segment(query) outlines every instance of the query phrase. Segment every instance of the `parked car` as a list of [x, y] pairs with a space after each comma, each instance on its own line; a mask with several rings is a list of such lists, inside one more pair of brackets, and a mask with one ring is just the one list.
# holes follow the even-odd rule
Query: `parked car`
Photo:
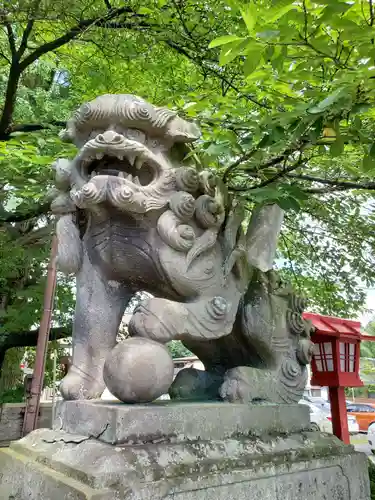
[[350, 415], [355, 416], [359, 425], [360, 432], [367, 432], [371, 424], [375, 424], [375, 405], [364, 403], [352, 403], [347, 405], [347, 411]]
[[[357, 434], [360, 432], [360, 428], [357, 420], [355, 416], [351, 415], [349, 415], [347, 416], [348, 426], [348, 430], [350, 434]], [[327, 417], [332, 423], [332, 418], [330, 413], [329, 416]]]
[[327, 400], [321, 397], [316, 397], [307, 395], [303, 395], [303, 400], [308, 401], [308, 402], [313, 404], [318, 407], [326, 408], [326, 405], [329, 404]]
[[[318, 430], [329, 433], [332, 433], [332, 418], [331, 413], [324, 408], [315, 405], [305, 400], [301, 400], [300, 403], [309, 406], [310, 412], [310, 420], [311, 426], [314, 430]], [[350, 434], [357, 434], [359, 431], [359, 425], [354, 415], [348, 415], [348, 429]]]
[[370, 447], [372, 453], [375, 454], [375, 423], [369, 424], [367, 436]]
[[330, 414], [321, 409], [317, 406], [303, 399], [298, 403], [305, 405], [309, 407], [310, 417], [310, 425], [313, 430], [325, 432], [332, 433], [332, 424], [330, 418]]

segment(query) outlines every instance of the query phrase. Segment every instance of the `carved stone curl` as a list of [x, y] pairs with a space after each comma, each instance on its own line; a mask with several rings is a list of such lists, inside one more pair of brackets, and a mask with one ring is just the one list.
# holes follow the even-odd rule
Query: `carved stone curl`
[[177, 192], [172, 195], [169, 202], [169, 206], [172, 211], [182, 222], [186, 222], [190, 220], [193, 216], [195, 209], [195, 202], [194, 198], [191, 194], [183, 192]]
[[175, 215], [172, 211], [167, 211], [162, 214], [159, 219], [157, 225], [158, 232], [162, 240], [168, 245], [177, 251], [188, 252], [192, 247], [194, 243], [195, 235], [193, 228], [189, 225], [182, 223], [180, 218]]
[[217, 225], [218, 221], [219, 214], [223, 212], [223, 207], [221, 207], [217, 200], [208, 195], [203, 195], [196, 199], [196, 217], [198, 222], [201, 227], [206, 229]]
[[191, 193], [195, 193], [198, 189], [199, 185], [199, 177], [197, 172], [194, 168], [188, 167], [183, 167], [178, 169], [176, 173], [176, 180], [177, 188], [182, 191], [186, 191]]
[[203, 192], [204, 193], [212, 197], [216, 196], [215, 195], [215, 189], [217, 184], [217, 180], [215, 175], [213, 172], [205, 170], [206, 171], [200, 172], [199, 177], [200, 187]]

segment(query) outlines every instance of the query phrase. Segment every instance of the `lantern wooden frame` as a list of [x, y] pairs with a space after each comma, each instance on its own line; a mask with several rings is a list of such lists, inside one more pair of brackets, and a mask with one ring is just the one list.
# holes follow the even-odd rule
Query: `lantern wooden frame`
[[312, 336], [312, 340], [315, 344], [315, 353], [312, 360], [312, 369], [313, 375], [311, 381], [312, 385], [334, 387], [359, 387], [364, 385], [360, 379], [359, 374], [360, 342], [361, 340], [360, 323], [356, 321], [318, 315], [310, 313], [305, 313], [304, 318], [311, 321], [315, 327], [315, 331]]
[[359, 376], [360, 343], [361, 341], [360, 322], [310, 313], [303, 313], [304, 320], [310, 320], [315, 329], [311, 337], [315, 345], [315, 353], [312, 360], [312, 375], [311, 384], [317, 386], [327, 386], [329, 390], [329, 395], [331, 406], [333, 433], [345, 443], [350, 444], [350, 437], [348, 427], [345, 392], [345, 387], [357, 387], [364, 386]]

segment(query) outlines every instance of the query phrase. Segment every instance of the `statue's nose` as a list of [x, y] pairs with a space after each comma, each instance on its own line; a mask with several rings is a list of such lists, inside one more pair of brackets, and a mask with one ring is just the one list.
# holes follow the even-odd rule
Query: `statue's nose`
[[97, 136], [97, 140], [102, 143], [108, 144], [121, 143], [124, 138], [122, 135], [112, 130], [108, 130], [103, 133]]

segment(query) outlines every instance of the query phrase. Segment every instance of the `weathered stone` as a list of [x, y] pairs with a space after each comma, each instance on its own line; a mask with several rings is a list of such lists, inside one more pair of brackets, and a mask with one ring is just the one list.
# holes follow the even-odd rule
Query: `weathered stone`
[[[21, 438], [25, 409], [25, 403], [6, 403], [0, 405], [0, 446], [8, 446], [10, 442]], [[52, 425], [52, 407], [51, 403], [40, 403], [39, 416], [37, 422], [37, 428], [48, 427]]]
[[[136, 382], [139, 372], [147, 372], [147, 360], [141, 360], [138, 375], [117, 371], [114, 348], [117, 331], [126, 305], [136, 291], [145, 291], [155, 295], [137, 307], [129, 323], [130, 336], [150, 339], [162, 344], [174, 339], [182, 340], [204, 363], [208, 375], [193, 377], [180, 375], [170, 393], [176, 398], [206, 397], [213, 400], [221, 399], [232, 402], [247, 402], [259, 399], [283, 403], [298, 402], [306, 382], [308, 364], [312, 355], [309, 325], [301, 318], [305, 304], [271, 271], [284, 212], [276, 205], [258, 207], [253, 213], [246, 235], [243, 229], [245, 206], [231, 195], [212, 171], [200, 169], [187, 145], [199, 137], [199, 130], [167, 108], [158, 108], [133, 95], [103, 95], [82, 106], [68, 123], [64, 136], [80, 149], [73, 161], [61, 160], [55, 164], [57, 193], [51, 208], [57, 216], [58, 262], [62, 271], [77, 274], [77, 299], [73, 330], [73, 363], [59, 390], [65, 399], [96, 399], [104, 389], [103, 368], [107, 359], [108, 382], [116, 380], [117, 395], [125, 401], [151, 401], [154, 395], [152, 381]], [[129, 398], [127, 382], [134, 388]], [[261, 368], [265, 376], [256, 375]]]
[[1, 498], [5, 500], [37, 500], [41, 499], [48, 500], [110, 500], [118, 498], [117, 494], [109, 490], [94, 490], [85, 484], [55, 470], [33, 460], [29, 457], [18, 453], [10, 449], [2, 449], [0, 452], [0, 476]]
[[150, 405], [127, 405], [116, 402], [110, 403], [99, 400], [95, 401], [61, 401], [56, 411], [55, 429], [96, 438], [102, 441], [113, 444], [154, 442], [158, 440], [176, 442], [183, 442], [187, 440], [216, 440], [247, 434], [257, 436], [268, 434], [280, 435], [300, 431], [309, 428], [308, 409], [305, 405], [252, 405], [219, 403], [184, 403], [162, 402]]
[[135, 337], [127, 339], [116, 346], [107, 358], [104, 367], [104, 380], [110, 392], [120, 400], [127, 403], [142, 402], [147, 402], [156, 399], [167, 392], [173, 380], [174, 370], [174, 365], [171, 357], [167, 349], [162, 345], [148, 339]]
[[38, 430], [12, 445], [10, 450], [0, 451], [0, 484], [1, 498], [23, 500], [97, 499], [140, 500], [174, 499], [185, 500], [290, 500], [370, 500], [366, 455], [354, 452], [353, 447], [345, 445], [332, 436], [309, 432], [297, 433], [281, 436], [265, 436], [261, 438], [238, 435], [232, 438], [208, 441], [202, 440], [182, 443], [112, 446], [93, 439], [77, 436], [59, 431]]

